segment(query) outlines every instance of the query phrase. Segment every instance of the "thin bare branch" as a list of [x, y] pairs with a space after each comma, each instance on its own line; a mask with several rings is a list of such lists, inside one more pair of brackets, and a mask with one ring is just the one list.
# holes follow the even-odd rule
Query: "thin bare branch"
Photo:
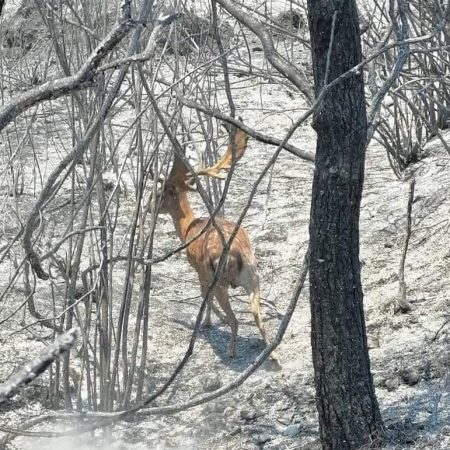
[[406, 289], [407, 287], [405, 281], [405, 264], [408, 248], [409, 243], [411, 235], [412, 213], [412, 206], [414, 198], [415, 182], [415, 177], [413, 176], [410, 182], [408, 198], [407, 211], [406, 226], [404, 244], [402, 254], [400, 262], [399, 273], [399, 296], [398, 298], [397, 309], [403, 313], [405, 313], [411, 310], [411, 307], [406, 297]]

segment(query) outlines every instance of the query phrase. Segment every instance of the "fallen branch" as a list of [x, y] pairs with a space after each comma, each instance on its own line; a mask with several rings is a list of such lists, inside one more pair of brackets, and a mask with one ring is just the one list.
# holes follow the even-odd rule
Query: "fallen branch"
[[439, 335], [444, 328], [450, 321], [450, 319], [448, 319], [444, 321], [444, 322], [439, 328], [436, 332], [434, 336], [431, 338], [431, 342], [432, 342], [436, 341], [439, 336]]
[[0, 385], [0, 404], [5, 402], [17, 394], [21, 388], [27, 385], [45, 371], [50, 364], [59, 356], [71, 348], [76, 343], [77, 333], [75, 329], [71, 329], [57, 337], [54, 342], [47, 347], [34, 359], [24, 366], [6, 381]]

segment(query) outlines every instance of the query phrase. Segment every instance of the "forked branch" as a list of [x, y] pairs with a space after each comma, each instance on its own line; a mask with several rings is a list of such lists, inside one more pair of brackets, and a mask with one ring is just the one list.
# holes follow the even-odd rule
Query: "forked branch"
[[74, 91], [82, 89], [91, 86], [95, 79], [97, 68], [105, 56], [109, 54], [114, 47], [121, 41], [136, 24], [134, 20], [128, 19], [118, 24], [103, 40], [92, 53], [83, 65], [75, 75], [48, 81], [39, 86], [28, 90], [22, 94], [12, 99], [4, 105], [0, 107], [0, 130], [2, 130], [9, 122], [34, 105], [45, 100], [55, 99]]

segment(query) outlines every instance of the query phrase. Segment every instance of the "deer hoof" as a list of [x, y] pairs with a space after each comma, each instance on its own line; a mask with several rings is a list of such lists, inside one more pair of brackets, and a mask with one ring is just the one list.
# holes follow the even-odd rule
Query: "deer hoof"
[[269, 370], [274, 371], [280, 371], [282, 370], [282, 366], [279, 361], [275, 358], [270, 358], [268, 361], [268, 366]]

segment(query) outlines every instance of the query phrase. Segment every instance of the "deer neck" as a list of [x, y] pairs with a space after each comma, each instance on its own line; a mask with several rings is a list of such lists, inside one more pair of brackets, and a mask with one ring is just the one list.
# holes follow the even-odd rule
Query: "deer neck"
[[195, 218], [194, 214], [189, 201], [187, 192], [178, 192], [178, 201], [170, 212], [177, 234], [183, 243], [187, 240], [187, 234], [189, 226]]

